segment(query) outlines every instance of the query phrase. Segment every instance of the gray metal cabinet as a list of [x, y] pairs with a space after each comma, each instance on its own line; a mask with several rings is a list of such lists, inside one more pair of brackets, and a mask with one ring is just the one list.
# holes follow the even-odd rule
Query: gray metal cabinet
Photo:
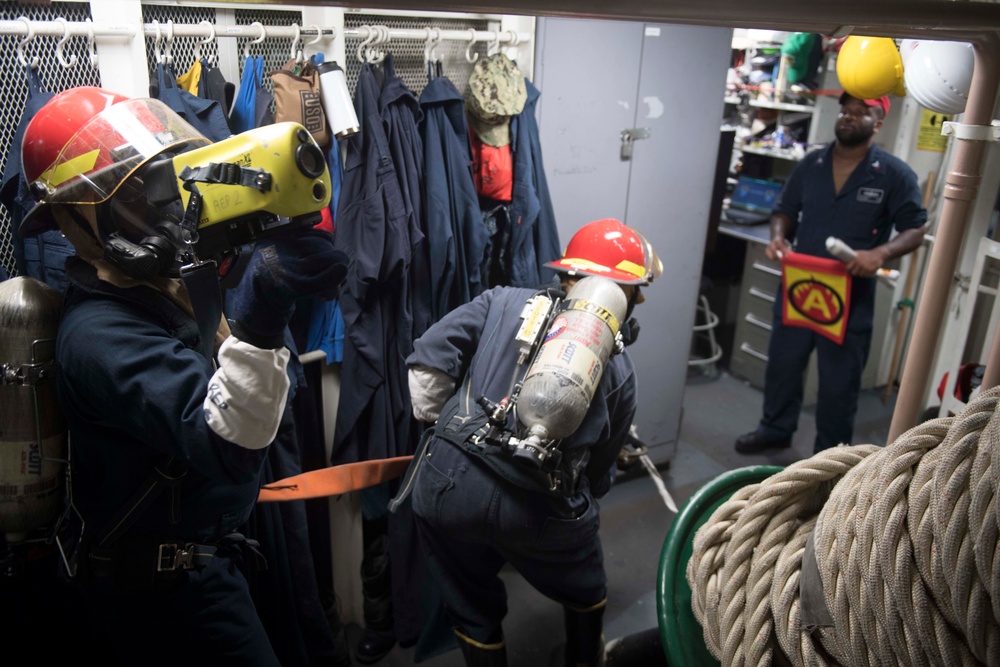
[[[718, 118], [722, 105], [718, 92], [724, 83], [733, 32], [727, 29], [615, 21], [545, 18], [537, 21], [535, 62], [536, 82], [540, 88], [539, 125], [547, 178], [563, 245], [585, 222], [612, 216], [644, 232], [665, 262], [665, 276], [644, 291], [647, 301], [635, 310], [643, 333], [629, 350], [638, 370], [640, 394], [636, 422], [640, 437], [651, 445], [650, 456], [657, 463], [670, 460], [676, 447], [709, 213], [719, 136]], [[638, 130], [630, 156], [622, 151], [624, 130]]]
[[[743, 273], [740, 285], [740, 294], [732, 355], [730, 362], [730, 372], [759, 388], [764, 388], [765, 371], [773, 316], [772, 309], [781, 280], [780, 262], [765, 257], [765, 244], [748, 242]], [[815, 356], [812, 355], [805, 379], [804, 401], [806, 405], [815, 403], [817, 374]]]

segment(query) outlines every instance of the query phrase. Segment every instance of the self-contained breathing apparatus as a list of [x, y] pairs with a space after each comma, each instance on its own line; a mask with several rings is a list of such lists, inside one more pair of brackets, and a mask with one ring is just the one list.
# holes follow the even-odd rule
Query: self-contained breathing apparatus
[[[201, 274], [212, 273], [218, 301], [216, 263], [237, 254], [242, 245], [318, 222], [331, 197], [330, 178], [324, 155], [308, 131], [296, 122], [275, 123], [210, 143], [159, 100], [131, 100], [94, 87], [65, 91], [64, 109], [55, 98], [34, 117], [42, 124], [25, 132], [24, 171], [38, 204], [25, 218], [20, 231], [25, 237], [54, 226], [49, 205], [97, 206], [97, 223], [106, 260], [130, 277], [143, 280], [202, 268]], [[85, 528], [73, 505], [67, 434], [54, 391], [54, 347], [62, 297], [46, 284], [27, 278], [16, 278], [0, 283], [0, 469], [0, 525], [7, 551], [0, 550], [0, 566], [9, 571], [23, 554], [11, 554], [18, 544], [56, 544], [66, 570], [72, 575], [74, 543]], [[153, 494], [170, 486], [153, 481]], [[134, 505], [122, 510], [137, 515], [142, 509]], [[218, 314], [210, 326], [218, 327]]]
[[[621, 324], [627, 308], [626, 298], [620, 286], [606, 277], [588, 276], [575, 283], [563, 297], [541, 292], [528, 300], [521, 314], [522, 323], [513, 341], [518, 347], [518, 361], [509, 395], [496, 402], [485, 396], [478, 397], [477, 402], [487, 415], [488, 429], [481, 439], [509, 453], [515, 462], [548, 472], [555, 470], [563, 460], [559, 445], [562, 440], [576, 431], [585, 416], [609, 357], [622, 351]], [[513, 428], [508, 426], [508, 415], [514, 415]]]

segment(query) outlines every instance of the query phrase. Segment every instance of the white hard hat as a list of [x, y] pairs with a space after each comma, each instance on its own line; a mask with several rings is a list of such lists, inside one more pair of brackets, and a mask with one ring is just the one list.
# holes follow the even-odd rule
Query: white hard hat
[[967, 103], [974, 67], [974, 54], [972, 45], [965, 42], [922, 40], [904, 40], [900, 50], [904, 57], [904, 76], [907, 93], [923, 106], [938, 113], [955, 114], [963, 112]]

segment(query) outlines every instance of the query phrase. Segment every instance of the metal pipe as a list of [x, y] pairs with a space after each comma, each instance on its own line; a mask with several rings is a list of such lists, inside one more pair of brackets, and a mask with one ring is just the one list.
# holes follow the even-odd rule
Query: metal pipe
[[[973, 203], [976, 198], [981, 181], [985, 143], [983, 139], [956, 139], [953, 163], [946, 177], [941, 213], [924, 285], [916, 312], [914, 328], [901, 378], [899, 396], [894, 410], [887, 441], [892, 442], [901, 434], [916, 425], [927, 391], [933, 358], [943, 323], [943, 318]], [[974, 43], [975, 63], [970, 92], [962, 124], [973, 126], [991, 126], [1000, 72], [1000, 40], [995, 33], [984, 37]]]
[[981, 392], [1000, 384], [1000, 332], [993, 330], [993, 340], [989, 356], [986, 365], [984, 376], [981, 383]]

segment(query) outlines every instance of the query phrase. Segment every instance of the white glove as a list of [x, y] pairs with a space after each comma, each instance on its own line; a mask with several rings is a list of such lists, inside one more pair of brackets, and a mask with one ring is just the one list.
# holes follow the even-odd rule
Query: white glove
[[455, 381], [444, 372], [426, 366], [414, 365], [409, 368], [408, 375], [408, 383], [410, 391], [413, 413], [416, 419], [426, 422], [436, 422], [444, 405], [454, 392], [455, 388]]
[[290, 356], [288, 348], [262, 349], [231, 336], [223, 342], [218, 353], [219, 367], [211, 379], [204, 405], [205, 418], [210, 428], [222, 438], [248, 449], [261, 449], [270, 444], [276, 436], [287, 399], [290, 382], [286, 370]]

